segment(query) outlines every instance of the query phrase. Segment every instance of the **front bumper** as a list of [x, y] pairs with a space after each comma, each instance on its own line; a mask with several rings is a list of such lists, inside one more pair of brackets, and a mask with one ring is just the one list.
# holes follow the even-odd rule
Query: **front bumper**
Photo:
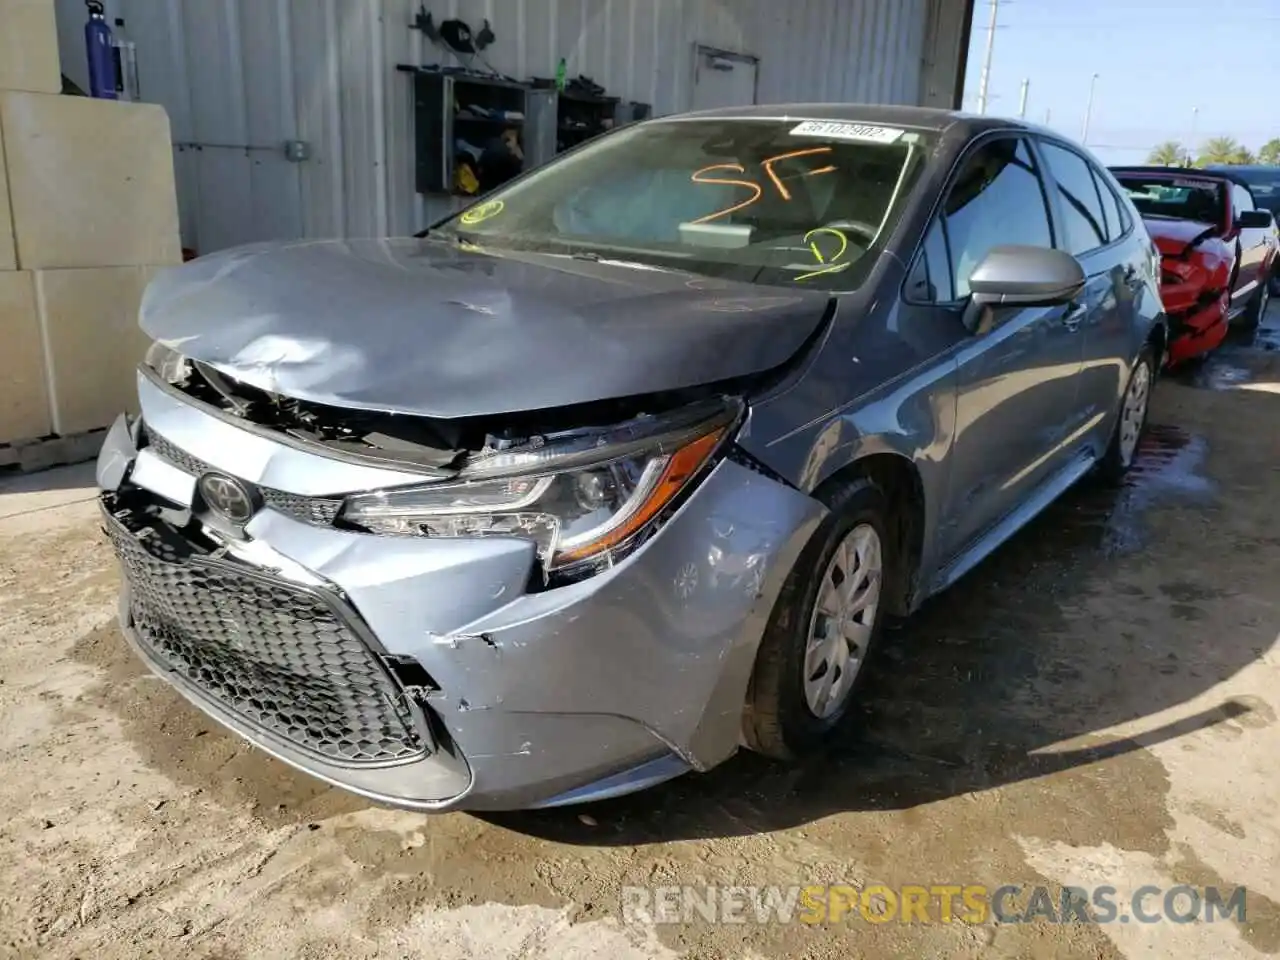
[[[745, 692], [757, 645], [783, 580], [824, 511], [816, 501], [731, 460], [723, 460], [653, 538], [615, 567], [574, 585], [534, 593], [525, 589], [535, 560], [532, 545], [518, 540], [425, 540], [347, 532], [295, 508], [289, 499], [338, 500], [345, 494], [418, 480], [393, 470], [341, 461], [245, 431], [139, 378], [143, 428], [120, 419], [110, 432], [98, 464], [109, 526], [128, 575], [120, 612], [125, 633], [147, 662], [201, 709], [268, 752], [322, 779], [383, 802], [420, 809], [506, 809], [561, 804], [624, 793], [690, 770], [707, 770], [736, 751]], [[364, 690], [379, 703], [404, 706], [412, 743], [397, 753], [367, 749], [322, 750], [266, 723], [187, 661], [156, 653], [155, 630], [140, 630], [137, 594], [145, 591], [147, 574], [130, 569], [128, 543], [119, 539], [133, 503], [164, 505], [169, 531], [189, 523], [197, 474], [213, 468], [269, 489], [273, 495], [247, 526], [245, 543], [226, 542], [216, 559], [261, 586], [312, 599], [334, 615], [323, 630], [356, 638], [334, 676], [368, 678]], [[289, 619], [275, 619], [236, 596], [166, 613], [196, 637], [184, 649], [201, 655], [199, 616], [215, 617], [236, 652], [234, 666], [259, 679], [283, 668], [290, 685], [311, 667], [280, 659], [309, 637], [263, 646], [277, 628], [295, 633]], [[382, 733], [394, 722], [338, 698], [332, 708]], [[334, 694], [327, 679], [320, 678], [319, 702]], [[245, 702], [255, 698], [242, 684], [232, 687]]]
[[1221, 301], [1215, 301], [1198, 308], [1192, 308], [1178, 314], [1170, 314], [1170, 340], [1166, 363], [1170, 368], [1191, 359], [1210, 353], [1224, 341], [1229, 331], [1225, 294]]

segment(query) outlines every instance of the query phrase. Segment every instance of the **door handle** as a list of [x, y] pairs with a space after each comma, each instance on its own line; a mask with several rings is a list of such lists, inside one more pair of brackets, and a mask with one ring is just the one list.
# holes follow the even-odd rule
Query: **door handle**
[[1074, 332], [1078, 330], [1087, 313], [1087, 307], [1082, 304], [1076, 304], [1071, 306], [1063, 317], [1063, 325], [1070, 332]]

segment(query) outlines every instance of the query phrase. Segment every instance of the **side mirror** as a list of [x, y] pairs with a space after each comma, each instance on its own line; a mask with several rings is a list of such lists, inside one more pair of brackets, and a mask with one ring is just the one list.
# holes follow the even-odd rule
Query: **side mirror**
[[1253, 210], [1240, 213], [1237, 220], [1237, 226], [1242, 229], [1266, 229], [1272, 226], [1272, 216], [1267, 210]]
[[1037, 246], [1003, 245], [992, 248], [974, 269], [969, 281], [972, 304], [981, 307], [1046, 306], [1070, 302], [1078, 296], [1085, 286], [1086, 276], [1079, 260], [1064, 251]]

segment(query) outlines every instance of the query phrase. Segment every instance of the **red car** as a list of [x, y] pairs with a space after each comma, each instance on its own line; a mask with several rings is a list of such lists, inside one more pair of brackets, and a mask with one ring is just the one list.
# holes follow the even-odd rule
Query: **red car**
[[1170, 326], [1169, 366], [1209, 353], [1223, 341], [1233, 320], [1253, 328], [1267, 307], [1268, 283], [1276, 251], [1271, 238], [1275, 225], [1269, 212], [1256, 209], [1249, 191], [1221, 173], [1168, 167], [1124, 167], [1111, 170], [1140, 213], [1162, 256], [1161, 295]]

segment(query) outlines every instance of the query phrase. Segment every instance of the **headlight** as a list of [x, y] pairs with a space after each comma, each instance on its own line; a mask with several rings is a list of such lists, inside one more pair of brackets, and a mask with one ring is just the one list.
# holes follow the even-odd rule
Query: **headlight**
[[[697, 422], [650, 421], [597, 435], [587, 443], [550, 444], [535, 450], [498, 453], [477, 459], [470, 473], [504, 474], [495, 478], [393, 489], [349, 498], [341, 514], [343, 521], [371, 532], [430, 537], [516, 537], [532, 540], [547, 571], [613, 561], [639, 543], [654, 522], [711, 460], [737, 417], [738, 407], [716, 404], [716, 414], [708, 418], [704, 408]], [[523, 467], [524, 474], [509, 475]]]
[[144, 360], [145, 364], [153, 370], [166, 382], [172, 384], [180, 384], [186, 380], [190, 372], [190, 361], [178, 352], [160, 342], [154, 342], [148, 349]]

